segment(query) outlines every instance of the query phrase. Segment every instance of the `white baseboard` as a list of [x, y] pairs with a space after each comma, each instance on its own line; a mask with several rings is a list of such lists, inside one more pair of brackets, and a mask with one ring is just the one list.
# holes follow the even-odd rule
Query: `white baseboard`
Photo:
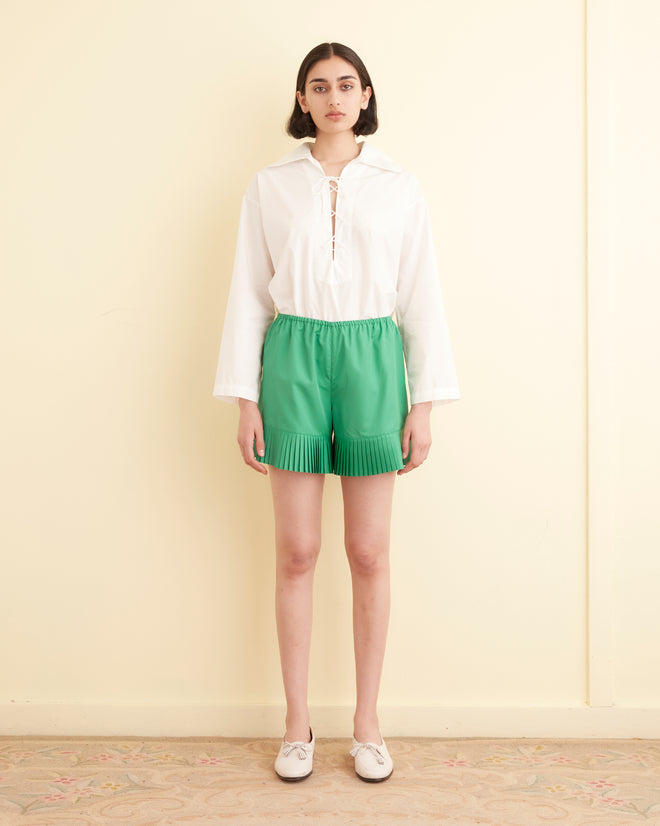
[[[268, 704], [225, 705], [86, 704], [11, 702], [0, 704], [0, 735], [13, 736], [217, 737], [282, 737], [285, 711], [284, 705]], [[660, 708], [607, 707], [603, 708], [581, 707], [493, 707], [383, 706], [378, 709], [381, 728], [387, 737], [406, 736], [424, 736], [438, 738], [629, 738], [660, 739]], [[353, 708], [348, 706], [311, 706], [312, 724], [318, 737], [351, 737]]]

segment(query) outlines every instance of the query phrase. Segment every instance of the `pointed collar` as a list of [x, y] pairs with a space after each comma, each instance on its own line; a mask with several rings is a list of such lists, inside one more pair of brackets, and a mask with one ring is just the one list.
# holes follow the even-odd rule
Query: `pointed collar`
[[[402, 167], [394, 162], [386, 155], [366, 141], [363, 141], [360, 153], [350, 164], [363, 164], [385, 170], [398, 172], [402, 171]], [[290, 152], [279, 160], [268, 166], [275, 167], [280, 166], [302, 160], [314, 160], [311, 151], [314, 144], [310, 140], [298, 145]]]

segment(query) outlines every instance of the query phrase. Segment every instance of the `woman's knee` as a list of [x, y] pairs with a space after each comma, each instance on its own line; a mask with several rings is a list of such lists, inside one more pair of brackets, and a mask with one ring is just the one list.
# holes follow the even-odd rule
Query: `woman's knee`
[[277, 545], [278, 569], [281, 574], [289, 578], [294, 578], [307, 575], [314, 570], [320, 551], [320, 541], [314, 537], [291, 536], [280, 538]]
[[348, 560], [352, 573], [364, 576], [373, 576], [381, 574], [387, 571], [389, 567], [389, 543], [386, 538], [370, 538], [366, 537], [352, 538], [347, 537], [345, 543]]

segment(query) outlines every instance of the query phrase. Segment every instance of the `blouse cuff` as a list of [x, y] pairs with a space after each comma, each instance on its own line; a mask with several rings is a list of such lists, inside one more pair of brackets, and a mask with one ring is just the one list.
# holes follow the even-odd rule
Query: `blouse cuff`
[[433, 407], [441, 404], [445, 404], [454, 401], [460, 400], [461, 396], [458, 388], [437, 388], [427, 392], [419, 391], [411, 394], [411, 405], [431, 401]]
[[259, 393], [250, 387], [237, 385], [219, 385], [214, 388], [213, 397], [221, 401], [237, 404], [240, 397], [258, 403], [259, 397]]

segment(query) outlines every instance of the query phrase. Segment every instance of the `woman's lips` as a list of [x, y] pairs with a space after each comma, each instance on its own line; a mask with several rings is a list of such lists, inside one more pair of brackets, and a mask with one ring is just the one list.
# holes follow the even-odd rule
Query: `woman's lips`
[[331, 112], [325, 116], [331, 119], [339, 119], [344, 116], [343, 113], [335, 112]]

